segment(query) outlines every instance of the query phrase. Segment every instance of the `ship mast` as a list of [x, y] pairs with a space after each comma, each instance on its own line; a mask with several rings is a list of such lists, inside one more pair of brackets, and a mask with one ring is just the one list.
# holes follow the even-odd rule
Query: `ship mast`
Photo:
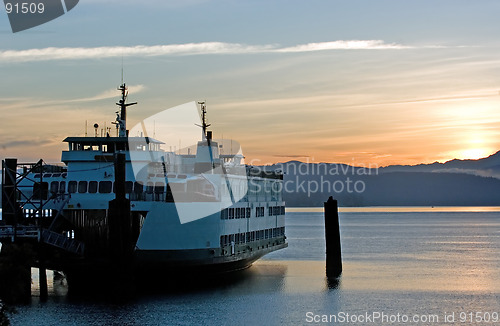
[[197, 103], [201, 105], [202, 119], [202, 126], [201, 124], [202, 130], [202, 139], [207, 139], [210, 137], [207, 137], [207, 129], [210, 125], [211, 124], [207, 124], [206, 117], [206, 108], [205, 101], [201, 101]]
[[119, 127], [119, 137], [127, 137], [128, 135], [128, 131], [126, 128], [126, 108], [129, 106], [137, 104], [137, 102], [130, 103], [126, 103], [126, 101], [128, 94], [128, 88], [127, 88], [125, 83], [122, 83], [117, 89], [122, 92], [121, 93], [121, 98], [118, 103], [116, 103], [120, 108], [120, 112], [117, 116], [116, 121]]

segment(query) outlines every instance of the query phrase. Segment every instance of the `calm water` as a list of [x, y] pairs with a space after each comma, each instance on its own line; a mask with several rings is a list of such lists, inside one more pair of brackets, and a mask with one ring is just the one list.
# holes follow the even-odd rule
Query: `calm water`
[[[296, 209], [287, 213], [287, 232], [289, 248], [270, 254], [245, 271], [238, 280], [220, 286], [201, 289], [141, 295], [121, 304], [92, 299], [67, 298], [64, 280], [50, 284], [49, 302], [40, 303], [36, 295], [38, 290], [34, 273], [33, 298], [31, 305], [16, 307], [17, 313], [10, 316], [13, 325], [298, 325], [316, 324], [308, 322], [326, 315], [339, 318], [338, 323], [349, 314], [349, 324], [400, 325], [408, 317], [408, 324], [421, 325], [494, 325], [500, 313], [500, 213], [498, 209], [397, 209], [345, 210], [340, 212], [344, 267], [344, 272], [337, 287], [329, 287], [324, 276], [324, 240], [323, 217], [321, 210]], [[368, 322], [358, 322], [368, 316]]]

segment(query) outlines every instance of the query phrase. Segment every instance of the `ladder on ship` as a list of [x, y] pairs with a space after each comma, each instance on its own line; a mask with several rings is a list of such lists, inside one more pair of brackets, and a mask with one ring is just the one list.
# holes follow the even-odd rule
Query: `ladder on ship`
[[[83, 255], [85, 247], [83, 242], [74, 239], [62, 233], [55, 232], [52, 230], [55, 220], [61, 216], [62, 209], [69, 199], [69, 196], [61, 202], [61, 206], [51, 224], [48, 228], [44, 228], [40, 225], [27, 224], [26, 216], [36, 217], [40, 217], [44, 216], [44, 205], [49, 200], [43, 201], [43, 191], [42, 187], [32, 187], [40, 189], [38, 194], [35, 190], [31, 196], [26, 196], [20, 188], [20, 182], [27, 177], [30, 172], [35, 171], [40, 171], [40, 181], [32, 180], [34, 185], [42, 185], [43, 160], [33, 164], [29, 164], [29, 169], [24, 165], [23, 172], [18, 174], [18, 165], [16, 159], [7, 159], [1, 163], [3, 169], [2, 178], [2, 219], [5, 224], [0, 226], [0, 242], [15, 242], [19, 240], [23, 240], [34, 241], [52, 246], [77, 255]], [[30, 209], [29, 213], [22, 208], [20, 204], [26, 205], [29, 204], [35, 209]], [[39, 224], [36, 220], [34, 224]]]

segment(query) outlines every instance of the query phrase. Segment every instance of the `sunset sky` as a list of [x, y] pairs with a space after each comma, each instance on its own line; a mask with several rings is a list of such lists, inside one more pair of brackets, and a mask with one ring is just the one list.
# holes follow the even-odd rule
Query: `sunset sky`
[[82, 0], [74, 9], [57, 19], [32, 29], [12, 34], [5, 9], [0, 11], [0, 157], [18, 157], [20, 161], [43, 159], [48, 162], [59, 162], [64, 137], [84, 135], [87, 120], [90, 135], [93, 123], [110, 126], [115, 114], [123, 60], [125, 81], [130, 85], [130, 100], [140, 103], [129, 110], [129, 126], [165, 109], [196, 100], [206, 100], [215, 137], [233, 138], [241, 144], [247, 162], [270, 163], [294, 160], [314, 162], [341, 162], [353, 164], [414, 164], [489, 156], [500, 149], [500, 1], [431, 0], [410, 1], [254, 0], [190, 0], [108, 1]]

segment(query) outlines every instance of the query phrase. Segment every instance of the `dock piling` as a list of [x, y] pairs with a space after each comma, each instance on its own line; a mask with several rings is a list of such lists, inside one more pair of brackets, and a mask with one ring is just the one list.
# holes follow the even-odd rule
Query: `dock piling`
[[325, 225], [326, 254], [326, 272], [327, 278], [336, 278], [340, 276], [342, 272], [342, 265], [341, 248], [340, 233], [338, 211], [338, 204], [336, 199], [335, 201], [331, 195], [326, 203], [324, 203]]
[[48, 288], [47, 283], [46, 268], [44, 264], [40, 263], [39, 270], [39, 280], [40, 296], [40, 300], [42, 301], [46, 301], [48, 297]]

